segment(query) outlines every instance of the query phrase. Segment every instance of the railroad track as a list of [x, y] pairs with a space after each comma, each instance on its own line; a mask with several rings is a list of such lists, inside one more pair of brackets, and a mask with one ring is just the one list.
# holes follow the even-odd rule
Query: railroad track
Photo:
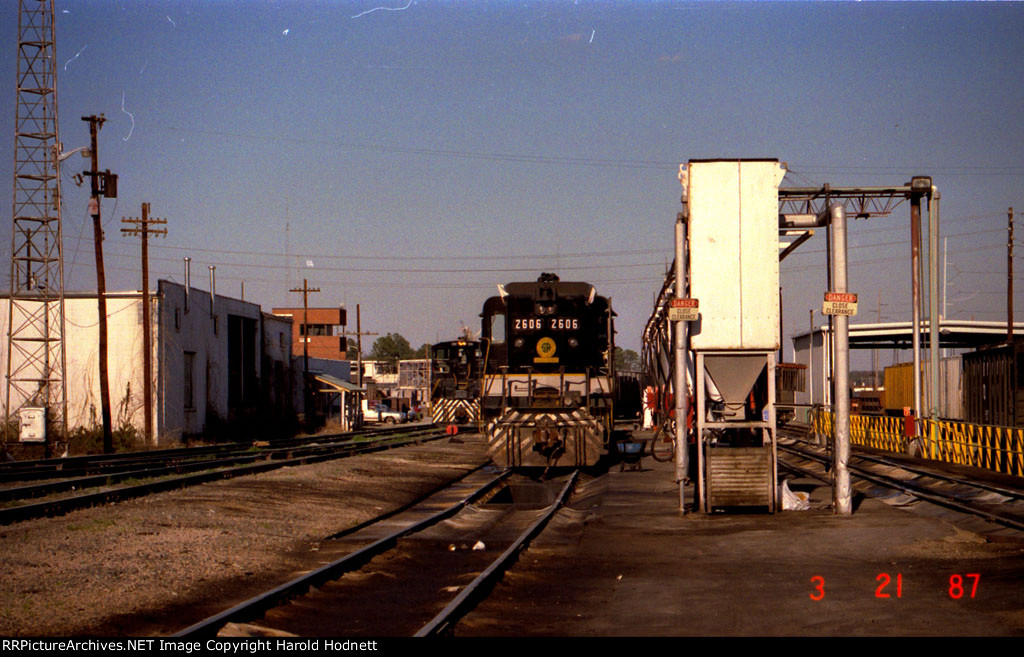
[[262, 448], [277, 449], [313, 444], [351, 441], [370, 436], [377, 436], [438, 428], [433, 424], [367, 429], [351, 432], [323, 434], [258, 442], [248, 441], [193, 447], [184, 447], [146, 451], [137, 451], [98, 455], [88, 455], [25, 461], [0, 462], [0, 484], [12, 482], [22, 482], [124, 472], [156, 464], [168, 465], [212, 458], [251, 454], [253, 450]]
[[427, 636], [451, 633], [460, 618], [474, 608], [568, 499], [579, 477], [579, 471], [556, 482], [560, 489], [553, 502], [539, 508], [519, 509], [502, 505], [472, 506], [501, 494], [498, 489], [510, 487], [508, 470], [496, 475], [482, 471], [398, 515], [379, 519], [320, 545], [320, 553], [334, 557], [323, 566], [187, 628], [174, 636], [181, 638], [224, 636]]
[[[82, 508], [121, 501], [146, 495], [224, 479], [270, 471], [282, 467], [314, 463], [407, 445], [445, 437], [444, 432], [433, 424], [422, 427], [326, 436], [270, 443], [260, 447], [248, 446], [245, 451], [208, 452], [202, 451], [187, 455], [178, 454], [140, 461], [130, 455], [120, 462], [128, 467], [97, 475], [76, 476], [46, 483], [11, 487], [0, 489], [0, 503], [7, 505], [0, 509], [0, 526], [34, 518], [59, 515]], [[71, 493], [67, 496], [35, 503], [25, 503], [28, 499]], [[85, 488], [105, 488], [119, 483], [127, 485], [88, 493], [80, 493]]]
[[[853, 476], [883, 487], [900, 491], [917, 498], [1018, 530], [1024, 530], [1024, 490], [965, 478], [922, 465], [909, 463], [904, 460], [869, 454], [851, 453], [848, 469]], [[822, 449], [779, 442], [778, 450], [805, 459], [804, 465], [780, 459], [780, 464], [793, 471], [831, 483], [831, 477], [824, 466], [831, 466], [831, 456]], [[806, 461], [813, 462], [823, 467], [808, 468]]]

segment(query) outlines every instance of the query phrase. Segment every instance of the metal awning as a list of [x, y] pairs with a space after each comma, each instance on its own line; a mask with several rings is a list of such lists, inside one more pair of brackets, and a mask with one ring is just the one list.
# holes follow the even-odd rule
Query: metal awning
[[357, 385], [337, 378], [327, 374], [311, 373], [315, 380], [330, 387], [320, 392], [366, 392], [366, 389]]

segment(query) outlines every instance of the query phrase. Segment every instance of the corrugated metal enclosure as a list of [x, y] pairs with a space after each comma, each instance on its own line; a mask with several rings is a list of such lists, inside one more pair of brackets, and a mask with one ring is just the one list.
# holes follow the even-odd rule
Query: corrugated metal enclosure
[[1017, 343], [982, 349], [963, 355], [964, 379], [964, 420], [979, 424], [1007, 426], [1024, 426], [1024, 384], [1021, 380], [1024, 375], [1024, 343]]

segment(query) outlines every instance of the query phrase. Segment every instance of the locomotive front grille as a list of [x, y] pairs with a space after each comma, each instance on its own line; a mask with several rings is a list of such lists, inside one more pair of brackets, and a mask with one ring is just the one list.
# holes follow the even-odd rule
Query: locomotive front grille
[[525, 409], [509, 409], [499, 418], [488, 425], [489, 453], [495, 463], [504, 467], [590, 466], [596, 464], [604, 447], [605, 426], [583, 409]]

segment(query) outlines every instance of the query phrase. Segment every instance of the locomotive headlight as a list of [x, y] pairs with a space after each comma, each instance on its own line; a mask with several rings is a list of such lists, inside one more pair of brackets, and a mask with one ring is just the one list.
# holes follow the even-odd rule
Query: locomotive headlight
[[524, 342], [523, 338], [516, 338], [513, 343], [515, 348], [519, 348], [523, 347], [524, 343]]
[[574, 348], [578, 346], [579, 344], [578, 340], [577, 339], [573, 337], [568, 340], [568, 342], [569, 346]]

